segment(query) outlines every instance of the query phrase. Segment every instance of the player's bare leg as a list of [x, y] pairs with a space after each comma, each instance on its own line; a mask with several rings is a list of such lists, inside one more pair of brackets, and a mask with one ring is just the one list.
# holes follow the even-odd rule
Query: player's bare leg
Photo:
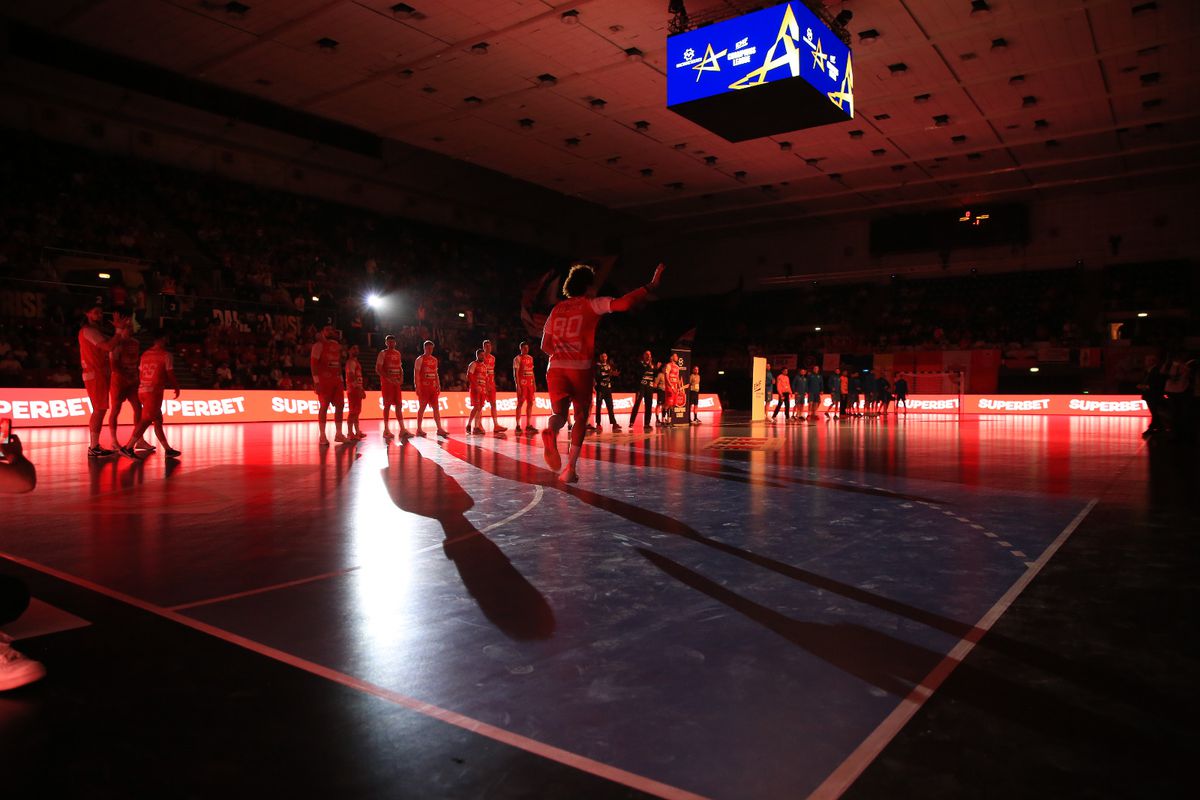
[[[155, 450], [154, 446], [147, 442], [143, 435], [132, 442], [132, 447], [136, 450]], [[130, 397], [129, 404], [134, 413], [135, 420], [140, 420], [142, 415], [142, 406], [141, 401]], [[116, 415], [114, 413], [114, 421]], [[116, 441], [114, 435], [114, 442]]]
[[[567, 423], [567, 416], [569, 412], [570, 397], [564, 397], [552, 406], [552, 412], [548, 419], [548, 427], [541, 432], [544, 450], [544, 458], [548, 467], [556, 473], [562, 468], [562, 461], [557, 446], [557, 436], [559, 432]], [[587, 432], [580, 428], [582, 432], [580, 436], [582, 442], [582, 435]]]
[[436, 399], [431, 405], [433, 415], [436, 427], [436, 434], [440, 437], [449, 437], [449, 433], [442, 424], [440, 416], [438, 401]]
[[403, 439], [411, 438], [413, 434], [408, 429], [404, 420], [402, 406], [399, 402], [395, 405], [396, 411], [396, 419], [400, 437]]
[[[574, 483], [578, 482], [576, 467], [587, 432], [587, 426], [583, 424], [577, 424], [571, 434], [569, 441], [567, 465], [558, 476], [564, 483]], [[590, 412], [590, 394], [589, 399], [580, 406], [575, 404], [575, 419], [580, 420], [587, 420]]]
[[500, 424], [497, 413], [497, 404], [494, 398], [491, 401], [491, 413], [493, 424], [493, 432], [497, 435], [506, 431], [506, 427]]
[[347, 440], [343, 433], [343, 409], [341, 404], [335, 404], [335, 435], [334, 442], [343, 442]]
[[388, 439], [393, 438], [393, 434], [390, 432], [389, 425], [389, 412], [391, 403], [384, 402], [383, 407], [383, 433], [382, 435], [384, 439]]
[[327, 413], [328, 403], [322, 402], [318, 415], [318, 425], [320, 433], [319, 444], [323, 446], [329, 445], [329, 441], [326, 434], [327, 426]]

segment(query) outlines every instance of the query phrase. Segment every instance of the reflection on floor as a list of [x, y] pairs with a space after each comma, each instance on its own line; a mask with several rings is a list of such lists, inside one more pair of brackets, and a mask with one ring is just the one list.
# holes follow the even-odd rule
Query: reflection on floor
[[[142, 690], [162, 701], [160, 724], [134, 730], [118, 726], [114, 746], [131, 754], [201, 712], [174, 694], [222, 670], [223, 718], [246, 748], [293, 740], [319, 722], [345, 752], [336, 763], [310, 762], [298, 790], [321, 786], [345, 796], [406, 790], [418, 796], [521, 796], [535, 783], [538, 796], [618, 796], [637, 791], [675, 797], [766, 798], [838, 794], [862, 771], [974, 645], [1018, 646], [988, 629], [1142, 452], [1138, 421], [1042, 417], [958, 419], [932, 416], [796, 425], [753, 423], [727, 415], [681, 429], [598, 437], [585, 445], [579, 485], [562, 485], [543, 464], [538, 440], [521, 435], [416, 439], [388, 446], [378, 437], [322, 450], [308, 424], [177, 426], [169, 430], [183, 458], [87, 461], [80, 430], [24, 431], [42, 481], [34, 494], [5, 501], [4, 567], [32, 581], [37, 595], [93, 623], [90, 628], [31, 639], [25, 646], [51, 663], [47, 683], [21, 692], [27, 716], [71, 717], [60, 707], [97, 688], [66, 688], [72, 670], [55, 663], [135, 628], [156, 639], [129, 646], [168, 648], [156, 660], [169, 676], [145, 676]], [[1101, 725], [1092, 711], [1054, 693], [976, 669], [969, 660], [957, 673], [965, 703], [1018, 725]], [[297, 728], [282, 731], [268, 706], [225, 707], [260, 691], [259, 679], [305, 692], [285, 698]], [[72, 761], [59, 743], [28, 749], [24, 757], [50, 770]], [[737, 437], [767, 440], [750, 449], [709, 447]], [[221, 746], [208, 758], [255, 772]], [[425, 766], [400, 785], [395, 759]], [[523, 776], [489, 784], [489, 770], [516, 770]], [[115, 767], [115, 788], [134, 778]]]

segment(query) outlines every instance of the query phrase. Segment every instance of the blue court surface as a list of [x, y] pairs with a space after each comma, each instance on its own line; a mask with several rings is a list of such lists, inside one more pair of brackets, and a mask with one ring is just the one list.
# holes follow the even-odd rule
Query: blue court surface
[[561, 484], [545, 466], [537, 437], [452, 436], [385, 445], [374, 430], [365, 442], [320, 450], [312, 426], [296, 424], [174, 427], [184, 458], [86, 463], [79, 431], [26, 431], [29, 453], [42, 470], [39, 490], [8, 503], [2, 552], [285, 662], [517, 747], [661, 796], [731, 798], [835, 796], [863, 769], [1079, 523], [1116, 469], [1140, 447], [1135, 421], [977, 420], [930, 417], [791, 425], [744, 422], [725, 417], [684, 429], [593, 437], [585, 447], [578, 485]]

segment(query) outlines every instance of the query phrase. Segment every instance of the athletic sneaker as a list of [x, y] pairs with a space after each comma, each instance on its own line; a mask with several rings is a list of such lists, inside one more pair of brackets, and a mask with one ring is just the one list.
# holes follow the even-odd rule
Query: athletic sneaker
[[340, 443], [346, 441], [346, 437], [340, 432], [334, 436], [334, 441]]
[[531, 435], [535, 435], [538, 433], [538, 429], [532, 426], [526, 426], [524, 430], [526, 434]]
[[407, 429], [402, 429], [399, 434], [401, 439], [407, 439], [412, 437], [414, 435]]
[[45, 667], [41, 663], [26, 656], [15, 649], [11, 646], [12, 638], [0, 632], [0, 691], [12, 689], [32, 683], [44, 677], [46, 673]]
[[416, 436], [419, 437], [424, 438], [428, 436], [424, 430], [419, 430], [416, 432]]
[[643, 431], [646, 432], [650, 432], [653, 430], [652, 426], [648, 425], [647, 425], [643, 427]]
[[97, 445], [89, 448], [88, 451], [88, 456], [91, 458], [95, 458], [106, 457], [114, 455], [117, 452]]
[[544, 450], [544, 458], [547, 465], [552, 471], [556, 472], [560, 471], [562, 466], [561, 457], [558, 451], [555, 433], [547, 429], [541, 432], [541, 436]]
[[136, 450], [141, 450], [151, 452], [155, 451], [156, 447], [146, 442], [145, 441], [134, 443], [133, 448]]
[[392, 434], [390, 430], [385, 430], [382, 435], [382, 439], [389, 440], [394, 438], [394, 434]]
[[319, 440], [319, 446], [329, 446], [330, 443], [326, 436], [321, 436]]
[[621, 425], [617, 424], [614, 423], [611, 427], [611, 429], [614, 433], [617, 432], [621, 432], [622, 430]]
[[448, 438], [451, 434], [449, 432], [443, 429], [437, 429], [436, 433], [438, 437]]
[[138, 455], [131, 447], [127, 446], [121, 446], [119, 449], [120, 454], [132, 459], [137, 460], [139, 459]]
[[182, 454], [181, 451], [173, 448], [166, 448], [164, 451], [164, 455], [169, 458], [177, 458]]
[[502, 433], [508, 430], [505, 426], [499, 425], [494, 425], [494, 433]]

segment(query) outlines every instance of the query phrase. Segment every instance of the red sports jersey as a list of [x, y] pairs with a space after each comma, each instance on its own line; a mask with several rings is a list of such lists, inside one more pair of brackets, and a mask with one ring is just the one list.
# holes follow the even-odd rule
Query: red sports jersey
[[529, 386], [535, 384], [534, 361], [533, 356], [527, 355], [518, 355], [514, 360], [514, 370], [517, 374], [517, 380], [518, 386]]
[[491, 388], [495, 388], [495, 356], [491, 354], [486, 354], [482, 357], [486, 380], [486, 385]]
[[139, 393], [148, 393], [159, 392], [165, 389], [168, 383], [174, 384], [173, 367], [173, 356], [164, 349], [151, 348], [142, 354], [140, 361], [139, 376]]
[[380, 380], [398, 384], [403, 383], [402, 355], [398, 349], [385, 349], [378, 354], [376, 365], [376, 370]]
[[137, 341], [131, 337], [120, 342], [110, 353], [110, 362], [112, 374], [128, 380], [137, 380], [139, 372], [139, 346]]
[[439, 385], [438, 359], [431, 355], [422, 355], [417, 358], [414, 368], [418, 385], [423, 389], [436, 389]]
[[601, 316], [611, 312], [612, 297], [570, 298], [558, 303], [551, 312], [545, 323], [541, 347], [549, 357], [549, 369], [591, 370], [593, 364], [595, 331]]
[[488, 384], [486, 368], [482, 361], [472, 361], [468, 368], [468, 381], [470, 385], [479, 389], [486, 388]]
[[664, 368], [666, 384], [671, 389], [676, 391], [681, 388], [680, 372], [680, 368], [678, 364], [669, 361]]
[[340, 342], [322, 338], [318, 338], [313, 346], [311, 354], [312, 367], [318, 378], [341, 379], [341, 359], [342, 347]]
[[775, 383], [776, 391], [781, 394], [791, 394], [791, 388], [789, 376], [781, 374], [775, 377]]
[[350, 359], [346, 361], [345, 370], [345, 384], [347, 389], [352, 390], [363, 390], [363, 376], [361, 364], [357, 359]]
[[99, 378], [107, 379], [111, 369], [108, 352], [101, 349], [100, 345], [107, 341], [107, 337], [98, 329], [89, 325], [80, 329], [78, 337], [83, 380], [90, 381]]

